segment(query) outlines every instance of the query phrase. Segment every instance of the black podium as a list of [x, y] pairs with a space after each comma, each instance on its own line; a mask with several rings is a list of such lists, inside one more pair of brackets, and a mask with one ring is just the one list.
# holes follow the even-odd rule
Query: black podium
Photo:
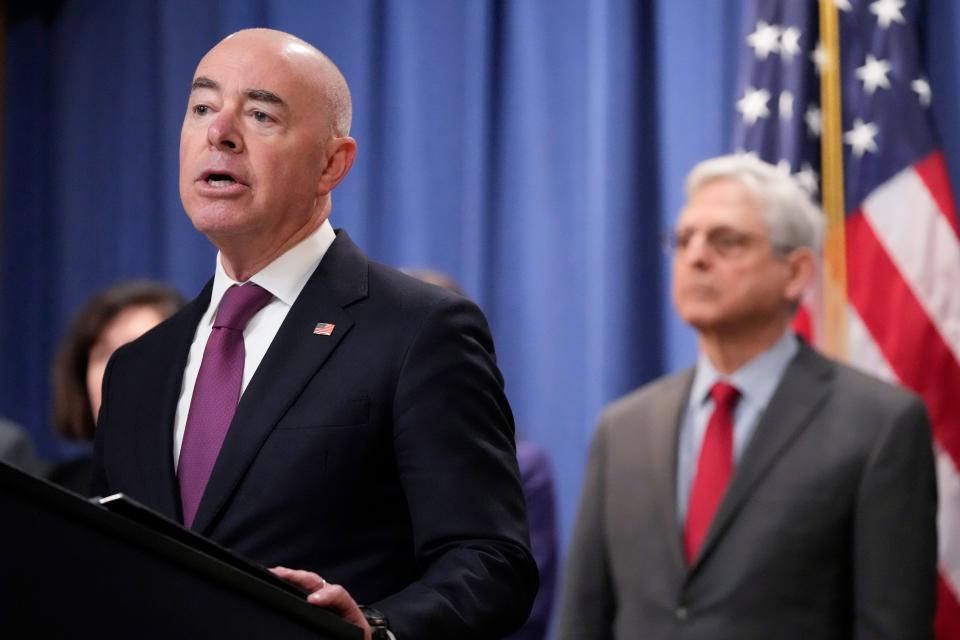
[[229, 554], [208, 541], [191, 546], [191, 534], [168, 529], [165, 533], [125, 517], [0, 462], [0, 638], [233, 638], [361, 640], [362, 631], [328, 612], [307, 604], [301, 597], [272, 582], [272, 576], [244, 569], [242, 560], [231, 564]]

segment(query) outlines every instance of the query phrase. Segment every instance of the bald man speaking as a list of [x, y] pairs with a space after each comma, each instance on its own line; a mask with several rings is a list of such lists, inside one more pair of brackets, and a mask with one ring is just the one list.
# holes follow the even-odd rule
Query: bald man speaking
[[313, 46], [282, 32], [259, 29], [237, 32], [220, 42], [200, 61], [193, 78], [180, 142], [180, 195], [190, 221], [219, 249], [212, 279], [184, 310], [115, 354], [107, 367], [96, 439], [94, 493], [123, 492], [312, 591], [308, 601], [334, 610], [372, 636], [410, 640], [502, 637], [525, 621], [537, 588], [537, 572], [528, 548], [527, 519], [516, 464], [513, 421], [485, 319], [472, 302], [368, 260], [344, 232], [331, 226], [332, 193], [349, 172], [358, 146], [350, 136], [351, 102], [347, 84], [336, 66]]

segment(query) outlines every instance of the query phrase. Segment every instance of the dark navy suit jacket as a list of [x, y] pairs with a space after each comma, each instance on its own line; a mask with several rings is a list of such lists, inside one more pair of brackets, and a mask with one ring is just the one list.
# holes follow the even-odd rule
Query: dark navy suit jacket
[[[537, 570], [528, 548], [527, 520], [515, 456], [514, 427], [486, 322], [474, 303], [368, 260], [341, 231], [288, 314], [239, 403], [194, 522], [196, 531], [259, 563], [312, 570], [347, 589], [358, 602], [381, 609], [399, 639], [500, 638], [524, 622], [537, 589]], [[182, 518], [172, 454], [174, 415], [189, 347], [210, 295], [211, 284], [182, 311], [113, 355], [105, 374], [103, 404], [95, 439], [94, 494], [122, 491], [173, 519]], [[318, 321], [336, 325], [331, 336], [313, 334]]]

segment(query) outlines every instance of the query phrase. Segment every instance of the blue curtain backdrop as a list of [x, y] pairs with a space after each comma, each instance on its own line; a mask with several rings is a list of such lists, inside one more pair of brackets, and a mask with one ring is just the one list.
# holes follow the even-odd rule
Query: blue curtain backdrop
[[[359, 157], [352, 173], [335, 195], [333, 217], [372, 257], [396, 266], [428, 266], [448, 272], [480, 303], [490, 318], [519, 431], [549, 451], [555, 465], [564, 544], [574, 515], [590, 434], [601, 405], [657, 375], [693, 362], [694, 340], [669, 309], [667, 260], [659, 252], [659, 238], [682, 204], [682, 178], [694, 162], [729, 149], [737, 59], [742, 47], [739, 0], [378, 0], [324, 1], [78, 0], [26, 8], [11, 3], [6, 52], [5, 187], [0, 279], [0, 413], [28, 426], [42, 454], [54, 458], [71, 453], [48, 432], [49, 364], [71, 314], [94, 292], [120, 279], [146, 276], [170, 281], [191, 297], [212, 273], [214, 251], [185, 219], [177, 192], [177, 146], [188, 87], [196, 61], [221, 37], [243, 27], [266, 26], [287, 30], [317, 45], [339, 63], [353, 90]], [[955, 180], [960, 163], [960, 127], [952, 113], [960, 96], [960, 17], [951, 0], [930, 0], [924, 23], [934, 111]]]

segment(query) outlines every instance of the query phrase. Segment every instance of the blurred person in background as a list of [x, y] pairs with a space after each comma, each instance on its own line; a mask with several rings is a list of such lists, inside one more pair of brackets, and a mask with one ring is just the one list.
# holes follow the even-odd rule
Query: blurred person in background
[[603, 413], [595, 433], [569, 553], [558, 626], [560, 640], [627, 640], [748, 638], [807, 639], [931, 639], [937, 575], [936, 486], [930, 424], [922, 401], [916, 395], [825, 357], [794, 335], [790, 322], [816, 274], [824, 222], [822, 214], [792, 177], [753, 157], [735, 154], [698, 163], [686, 180], [687, 201], [672, 237], [672, 293], [675, 310], [697, 332], [699, 357], [694, 368], [660, 378], [612, 403]]
[[[114, 285], [91, 298], [76, 315], [62, 343], [53, 368], [53, 426], [56, 433], [67, 440], [82, 443], [91, 443], [101, 402], [101, 386], [106, 363], [117, 348], [139, 337], [181, 308], [185, 301], [173, 288], [161, 283], [150, 281], [133, 281]], [[53, 465], [47, 473], [48, 479], [77, 493], [88, 495], [90, 490], [92, 457], [85, 456]]]
[[0, 461], [32, 474], [39, 474], [43, 468], [40, 462], [36, 459], [31, 441], [22, 427], [6, 419], [0, 418]]

